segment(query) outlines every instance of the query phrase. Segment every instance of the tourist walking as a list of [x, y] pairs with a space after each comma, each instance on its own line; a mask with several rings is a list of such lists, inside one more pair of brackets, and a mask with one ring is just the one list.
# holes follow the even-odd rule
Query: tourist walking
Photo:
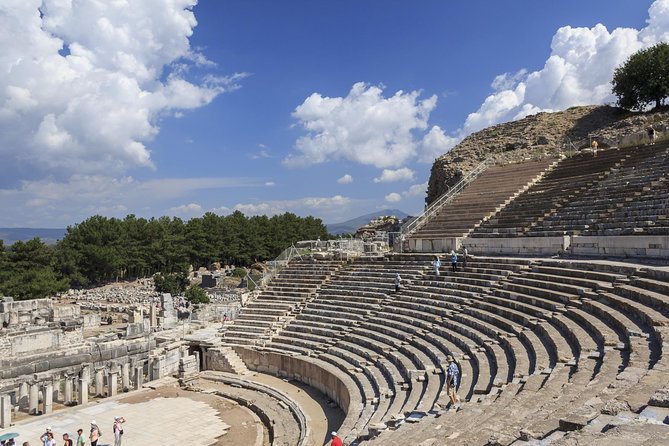
[[440, 275], [440, 271], [441, 263], [439, 256], [435, 256], [435, 259], [433, 263], [434, 267], [435, 275], [438, 277]]
[[74, 446], [73, 443], [72, 439], [69, 438], [69, 434], [68, 433], [64, 433], [66, 434], [63, 434], [63, 438], [64, 442], [63, 446]]
[[468, 252], [468, 251], [465, 245], [463, 245], [462, 248], [462, 254], [463, 266], [463, 270], [467, 268]]
[[650, 143], [652, 146], [655, 142], [657, 138], [657, 133], [655, 129], [654, 129], [651, 124], [647, 129], [648, 136], [650, 141]]
[[98, 441], [100, 436], [102, 436], [102, 433], [100, 429], [95, 420], [91, 421], [90, 433], [89, 437], [91, 446], [97, 446]]
[[83, 433], [83, 428], [82, 430], [81, 428], [77, 430], [78, 438], [77, 436], [76, 446], [85, 446], [85, 439]]
[[597, 140], [593, 139], [591, 143], [591, 147], [593, 155], [594, 156], [596, 157], [597, 155], [598, 148], [598, 144]]
[[459, 369], [452, 355], [448, 355], [447, 360], [449, 363], [447, 370], [447, 376], [446, 381], [447, 389], [447, 393], [451, 402], [452, 407], [453, 406], [460, 401], [457, 393], [457, 389], [459, 382]]
[[331, 446], [343, 446], [343, 442], [341, 438], [339, 436], [338, 438], [337, 432], [333, 431], [331, 434], [332, 439], [331, 442]]
[[452, 249], [451, 254], [451, 263], [452, 271], [455, 272], [457, 271], [457, 254]]
[[122, 437], [124, 432], [122, 424], [125, 423], [125, 419], [122, 417], [115, 416], [114, 419], [113, 430], [115, 441], [114, 446], [121, 446], [122, 441]]
[[401, 282], [402, 280], [399, 273], [397, 273], [395, 279], [395, 292], [398, 292], [400, 288]]

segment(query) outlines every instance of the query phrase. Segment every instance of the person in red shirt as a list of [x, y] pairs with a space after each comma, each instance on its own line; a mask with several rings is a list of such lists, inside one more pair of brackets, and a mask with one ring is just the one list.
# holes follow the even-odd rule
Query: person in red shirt
[[338, 437], [336, 432], [333, 431], [331, 434], [332, 436], [331, 446], [343, 446], [343, 442], [341, 438]]
[[338, 437], [336, 432], [332, 432], [332, 441], [331, 446], [344, 446], [344, 442], [340, 440], [342, 439]]

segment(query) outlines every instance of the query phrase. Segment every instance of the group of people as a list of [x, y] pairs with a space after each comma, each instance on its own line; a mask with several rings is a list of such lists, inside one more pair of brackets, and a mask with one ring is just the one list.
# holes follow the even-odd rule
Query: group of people
[[[450, 253], [451, 269], [452, 272], [456, 272], [458, 263], [458, 255], [453, 249]], [[434, 271], [436, 276], [440, 276], [441, 260], [438, 254], [433, 262]], [[467, 268], [468, 252], [467, 248], [464, 245], [462, 248], [462, 258], [463, 268]]]
[[[91, 420], [89, 433], [85, 435], [83, 429], [78, 429], [76, 438], [67, 433], [62, 434], [63, 446], [97, 446], [99, 440], [102, 435], [102, 431], [95, 420]], [[124, 433], [123, 426], [126, 420], [123, 417], [115, 416], [112, 431], [114, 435], [114, 446], [121, 446], [123, 433]], [[40, 436], [39, 440], [42, 446], [57, 446], [57, 442], [55, 436], [51, 427], [47, 427], [45, 433]], [[7, 446], [18, 446], [18, 443], [7, 443]], [[30, 446], [29, 442], [23, 442], [21, 446]]]
[[[450, 253], [451, 267], [452, 272], [457, 272], [458, 259], [458, 255], [453, 249]], [[437, 255], [432, 263], [434, 268], [435, 275], [438, 276], [440, 275], [441, 261], [440, 257]], [[463, 268], [467, 268], [467, 262], [469, 255], [466, 246], [462, 246], [462, 260]], [[399, 292], [402, 282], [402, 278], [398, 272], [395, 277], [394, 283], [395, 287], [395, 292]]]

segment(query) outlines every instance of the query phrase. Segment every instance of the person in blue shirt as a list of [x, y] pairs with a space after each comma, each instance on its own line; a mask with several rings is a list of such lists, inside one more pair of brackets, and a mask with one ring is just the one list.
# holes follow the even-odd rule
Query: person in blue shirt
[[455, 251], [451, 251], [451, 263], [452, 271], [455, 272], [457, 271], [457, 253], [456, 255]]
[[447, 386], [447, 393], [451, 402], [452, 407], [453, 406], [460, 401], [457, 392], [457, 388], [459, 384], [459, 376], [460, 372], [458, 367], [452, 355], [448, 355], [447, 359], [449, 363], [447, 370], [446, 384]]

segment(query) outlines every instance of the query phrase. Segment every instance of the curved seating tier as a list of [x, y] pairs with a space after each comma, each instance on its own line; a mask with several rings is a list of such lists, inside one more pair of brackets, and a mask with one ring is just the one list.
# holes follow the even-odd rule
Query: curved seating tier
[[[429, 256], [404, 254], [369, 259], [364, 257], [340, 266], [274, 333], [257, 335], [254, 348], [314, 358], [348, 373], [360, 393], [363, 407], [347, 435], [360, 441], [379, 434], [381, 439], [394, 438], [385, 429], [393, 429], [406, 422], [429, 419], [445, 410], [452, 421], [447, 430], [476, 445], [487, 431], [476, 426], [494, 426], [494, 431], [513, 439], [521, 438], [520, 431], [531, 431], [533, 438], [544, 438], [581, 420], [592, 420], [609, 401], [624, 401], [634, 410], [642, 409], [659, 386], [658, 379], [669, 381], [666, 362], [669, 346], [669, 272], [649, 267], [611, 265], [604, 262], [478, 257], [470, 259], [467, 268], [435, 274]], [[461, 372], [459, 395], [463, 403], [450, 410], [445, 381], [448, 354], [455, 358]], [[404, 280], [399, 293], [394, 291], [393, 279], [398, 272]], [[411, 436], [412, 428], [402, 427], [404, 441]]]
[[436, 215], [417, 230], [411, 237], [424, 239], [450, 237], [461, 237], [470, 232], [473, 227], [493, 213], [501, 206], [508, 202], [534, 182], [538, 180], [545, 171], [556, 164], [556, 160], [540, 160], [505, 165], [491, 166], [452, 200], [438, 211]]
[[492, 217], [473, 230], [472, 237], [561, 236], [565, 234], [580, 235], [669, 235], [669, 217], [667, 212], [669, 201], [669, 142], [654, 145], [600, 151], [596, 156], [591, 153], [581, 153], [560, 161], [554, 169]]

